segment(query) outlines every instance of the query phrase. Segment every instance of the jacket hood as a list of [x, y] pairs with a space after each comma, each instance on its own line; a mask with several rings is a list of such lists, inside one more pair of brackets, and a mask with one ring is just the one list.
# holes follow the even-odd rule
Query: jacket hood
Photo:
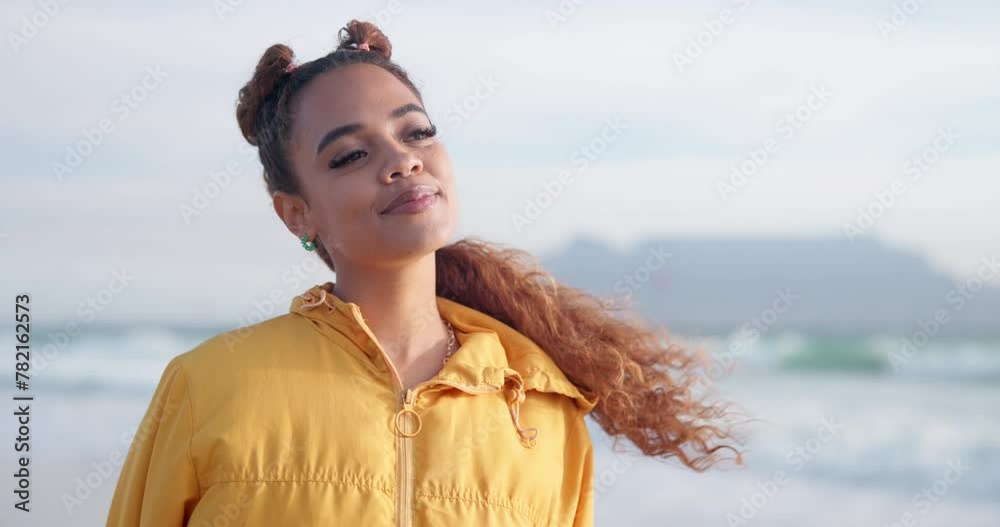
[[[437, 376], [443, 379], [475, 385], [495, 384], [503, 381], [504, 371], [515, 370], [519, 375], [524, 389], [563, 395], [572, 399], [581, 410], [588, 413], [597, 405], [597, 398], [589, 399], [566, 376], [549, 355], [530, 339], [508, 325], [484, 313], [441, 296], [437, 296], [437, 306], [441, 316], [450, 322], [461, 345]], [[349, 339], [360, 347], [363, 352], [378, 360], [380, 352], [372, 345], [365, 329], [364, 319], [360, 306], [353, 302], [347, 302], [332, 293], [334, 281], [315, 285], [292, 299], [289, 312], [311, 319], [319, 331], [336, 340]]]

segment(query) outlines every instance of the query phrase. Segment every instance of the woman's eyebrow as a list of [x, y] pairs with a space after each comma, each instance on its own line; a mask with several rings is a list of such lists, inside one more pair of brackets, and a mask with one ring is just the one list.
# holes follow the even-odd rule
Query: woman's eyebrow
[[392, 111], [388, 116], [392, 119], [396, 119], [410, 112], [415, 111], [422, 113], [426, 116], [426, 113], [423, 108], [418, 105], [414, 103], [410, 103], [399, 107]]
[[[359, 131], [363, 126], [359, 123], [351, 123], [333, 129], [327, 132], [319, 142], [316, 151], [317, 157], [326, 146], [342, 136]], [[425, 109], [414, 103], [409, 103], [392, 110], [389, 114], [389, 119], [397, 119], [408, 113], [415, 111], [422, 113], [426, 116]]]
[[345, 125], [332, 129], [325, 134], [318, 144], [316, 151], [317, 157], [326, 146], [342, 136], [356, 132], [362, 128], [361, 124], [355, 123]]

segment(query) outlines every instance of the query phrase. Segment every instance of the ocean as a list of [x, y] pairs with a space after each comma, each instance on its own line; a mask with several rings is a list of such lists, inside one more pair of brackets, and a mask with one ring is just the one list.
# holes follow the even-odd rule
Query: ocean
[[[736, 404], [749, 420], [740, 430], [746, 436], [744, 466], [727, 463], [700, 474], [675, 462], [637, 456], [626, 442], [613, 451], [611, 441], [593, 422], [589, 422], [596, 448], [595, 507], [596, 525], [677, 526], [787, 525], [792, 526], [999, 526], [1000, 516], [1000, 337], [939, 337], [907, 351], [900, 337], [891, 335], [819, 335], [784, 333], [761, 338], [733, 352], [738, 336], [681, 337], [685, 345], [697, 346], [714, 353], [716, 369], [708, 368], [702, 387], [713, 389], [712, 395]], [[69, 340], [51, 359], [36, 364], [32, 377], [32, 512], [27, 515], [4, 506], [2, 525], [103, 525], [123, 455], [167, 361], [224, 329], [195, 330], [147, 326], [91, 329]], [[13, 467], [13, 450], [8, 448], [1, 457], [7, 468]], [[33, 327], [36, 338], [46, 332]]]

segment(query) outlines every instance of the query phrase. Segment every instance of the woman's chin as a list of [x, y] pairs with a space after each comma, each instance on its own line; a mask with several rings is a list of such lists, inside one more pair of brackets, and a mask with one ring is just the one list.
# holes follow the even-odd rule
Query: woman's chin
[[448, 244], [452, 233], [454, 229], [452, 225], [445, 223], [429, 223], [427, 224], [414, 224], [392, 230], [385, 239], [385, 246], [395, 248], [398, 252], [406, 254], [427, 253], [432, 252]]

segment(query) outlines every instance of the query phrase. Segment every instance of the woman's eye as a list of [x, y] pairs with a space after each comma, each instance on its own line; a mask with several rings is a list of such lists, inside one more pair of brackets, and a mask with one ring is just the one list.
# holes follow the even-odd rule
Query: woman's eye
[[431, 127], [418, 129], [411, 133], [411, 138], [418, 140], [427, 138], [435, 136], [437, 133], [437, 129], [436, 125], [432, 125]]
[[334, 159], [330, 164], [330, 168], [338, 168], [354, 160], [367, 155], [365, 151], [361, 150], [357, 150], [339, 158]]

